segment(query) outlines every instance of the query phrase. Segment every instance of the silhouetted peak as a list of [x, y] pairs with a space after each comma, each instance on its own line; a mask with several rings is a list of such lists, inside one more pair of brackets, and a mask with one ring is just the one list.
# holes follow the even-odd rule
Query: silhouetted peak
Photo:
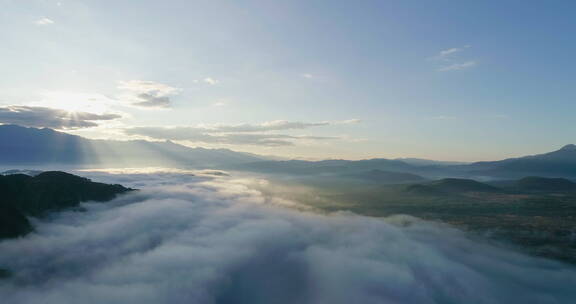
[[60, 171], [46, 171], [36, 175], [36, 179], [39, 180], [51, 180], [70, 181], [89, 181], [88, 179], [81, 177], [68, 173]]
[[45, 128], [40, 128], [39, 130], [46, 133], [60, 133], [55, 130], [50, 128], [43, 127]]
[[576, 145], [574, 144], [569, 144], [567, 145], [566, 145], [559, 150], [560, 151], [576, 151]]

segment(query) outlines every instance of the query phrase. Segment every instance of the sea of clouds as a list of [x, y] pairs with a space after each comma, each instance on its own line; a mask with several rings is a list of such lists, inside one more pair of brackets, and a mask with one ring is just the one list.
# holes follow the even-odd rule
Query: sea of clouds
[[185, 171], [145, 171], [80, 172], [96, 181], [118, 183], [141, 189], [106, 203], [84, 203], [84, 212], [72, 211], [55, 214], [48, 218], [34, 221], [37, 232], [24, 238], [0, 242], [0, 267], [11, 270], [12, 277], [0, 281], [0, 304], [153, 303], [250, 303], [348, 303], [576, 303], [576, 268], [561, 263], [527, 256], [510, 250], [495, 247], [470, 238], [459, 230], [405, 216], [378, 219], [343, 213], [324, 215], [308, 211], [297, 203], [264, 196], [243, 180], [213, 170], [193, 174]]

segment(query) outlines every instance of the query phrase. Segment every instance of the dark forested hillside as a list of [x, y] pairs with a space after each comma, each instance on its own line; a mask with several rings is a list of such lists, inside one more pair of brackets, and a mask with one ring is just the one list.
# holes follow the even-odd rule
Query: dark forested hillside
[[0, 238], [18, 237], [31, 232], [32, 228], [26, 216], [42, 216], [49, 212], [75, 207], [84, 201], [107, 201], [112, 199], [117, 195], [132, 190], [120, 185], [112, 185], [94, 182], [88, 179], [63, 172], [56, 171], [42, 172], [34, 177], [23, 174], [0, 175]]

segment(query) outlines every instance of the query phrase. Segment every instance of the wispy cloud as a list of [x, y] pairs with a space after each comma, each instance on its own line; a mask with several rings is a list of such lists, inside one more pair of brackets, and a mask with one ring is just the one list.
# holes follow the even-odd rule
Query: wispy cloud
[[221, 124], [190, 126], [156, 127], [136, 127], [124, 129], [124, 133], [131, 135], [136, 135], [149, 137], [154, 139], [190, 141], [195, 142], [228, 144], [239, 145], [285, 146], [292, 145], [297, 141], [315, 141], [335, 139], [339, 137], [323, 136], [295, 135], [280, 134], [274, 133], [274, 131], [297, 130], [323, 126], [357, 123], [361, 121], [356, 119], [341, 121], [311, 122], [294, 122], [281, 120], [266, 122], [259, 124]]
[[446, 66], [439, 68], [438, 71], [453, 71], [467, 69], [477, 66], [477, 62], [475, 61], [468, 61], [466, 62], [460, 63], [456, 63]]
[[360, 119], [350, 119], [346, 120], [340, 121], [335, 122], [335, 124], [355, 124], [360, 123], [363, 121]]
[[461, 47], [450, 48], [442, 50], [435, 56], [434, 55], [433, 59], [440, 60], [449, 60], [452, 56], [456, 54], [464, 51], [466, 49], [471, 47], [468, 45]]
[[119, 119], [122, 115], [114, 114], [97, 114], [86, 112], [71, 112], [64, 110], [45, 107], [31, 106], [22, 106], [13, 105], [9, 106], [0, 107], [0, 123], [5, 124], [15, 124], [30, 127], [42, 127], [58, 129], [77, 129], [95, 127], [99, 125], [98, 122]]
[[171, 107], [171, 97], [180, 93], [181, 89], [164, 84], [152, 81], [138, 80], [132, 80], [120, 82], [118, 88], [130, 92], [122, 99], [127, 99], [131, 104], [138, 107], [153, 108], [167, 108]]
[[54, 24], [55, 22], [52, 20], [46, 17], [44, 17], [39, 19], [34, 22], [37, 25], [41, 25], [41, 26]]
[[441, 50], [438, 54], [431, 58], [431, 59], [440, 63], [442, 65], [436, 70], [443, 72], [460, 70], [472, 68], [478, 65], [476, 60], [470, 60], [464, 61], [461, 59], [459, 59], [459, 54], [463, 53], [466, 49], [470, 48], [470, 45], [466, 45], [462, 47], [457, 47]]
[[444, 57], [449, 55], [455, 53], [459, 52], [463, 50], [463, 48], [449, 48], [451, 49], [442, 50], [439, 55], [440, 57]]
[[258, 124], [225, 124], [203, 125], [198, 126], [193, 128], [206, 131], [223, 133], [224, 132], [254, 132], [275, 131], [284, 130], [305, 129], [313, 127], [325, 126], [343, 124], [348, 124], [359, 123], [360, 119], [349, 119], [351, 120], [337, 121], [307, 122], [279, 120], [265, 122]]
[[186, 141], [213, 144], [246, 145], [269, 146], [287, 146], [294, 145], [294, 142], [304, 140], [313, 141], [334, 139], [337, 137], [326, 137], [302, 135], [298, 136], [282, 134], [268, 133], [247, 133], [237, 132], [229, 133], [213, 132], [208, 130], [191, 127], [135, 127], [122, 130], [126, 135], [136, 135], [143, 136], [155, 139], [167, 140]]

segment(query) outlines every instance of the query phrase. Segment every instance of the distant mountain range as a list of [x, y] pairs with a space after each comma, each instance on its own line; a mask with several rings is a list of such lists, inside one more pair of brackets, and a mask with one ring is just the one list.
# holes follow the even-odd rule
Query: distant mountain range
[[341, 176], [345, 178], [347, 177], [362, 180], [368, 182], [372, 182], [382, 184], [399, 184], [414, 183], [426, 181], [426, 178], [415, 174], [409, 173], [400, 172], [384, 171], [376, 169], [371, 170], [347, 175]]
[[46, 128], [29, 128], [13, 125], [0, 125], [0, 166], [40, 166], [44, 165], [59, 166], [65, 165], [78, 166], [111, 166], [115, 167], [146, 166], [181, 166], [201, 168], [212, 168], [266, 160], [267, 158], [251, 154], [224, 149], [189, 148], [169, 141], [161, 142], [153, 142], [141, 140], [122, 141], [110, 140], [94, 140], [56, 131]]
[[[329, 160], [315, 161], [293, 160], [274, 160], [269, 157], [223, 149], [191, 148], [168, 141], [162, 142], [154, 142], [142, 140], [121, 141], [113, 140], [93, 140], [48, 129], [29, 128], [13, 125], [0, 125], [0, 166], [40, 166], [44, 165], [57, 166], [66, 165], [77, 166], [104, 167], [157, 166], [199, 168], [211, 168], [247, 171], [269, 174], [349, 176], [354, 175], [361, 179], [380, 179], [394, 183], [394, 173], [406, 173], [420, 175], [408, 177], [416, 181], [421, 177], [432, 179], [447, 177], [513, 179], [529, 176], [576, 178], [576, 145], [567, 145], [560, 149], [549, 153], [495, 161], [465, 164], [454, 162], [443, 162], [420, 159], [387, 159], [379, 158], [355, 161], [347, 160]], [[407, 176], [396, 175], [403, 183]], [[380, 173], [372, 169], [390, 173]]]
[[559, 150], [544, 154], [487, 162], [478, 162], [467, 164], [408, 159], [374, 159], [353, 161], [345, 160], [305, 161], [300, 160], [280, 161], [263, 161], [237, 165], [237, 169], [262, 173], [281, 174], [308, 175], [312, 174], [321, 175], [337, 175], [366, 174], [366, 171], [375, 170], [401, 172], [421, 175], [428, 178], [453, 177], [480, 178], [507, 179], [529, 176], [576, 178], [576, 145], [567, 145]]
[[479, 175], [498, 177], [508, 177], [513, 178], [527, 176], [563, 177], [576, 178], [576, 145], [570, 144], [558, 150], [548, 153], [517, 158], [506, 159], [500, 161], [478, 162], [467, 165], [452, 167], [457, 171], [464, 172], [470, 175]]
[[398, 160], [408, 164], [420, 166], [442, 166], [461, 165], [468, 164], [467, 162], [447, 161], [441, 161], [425, 159], [415, 158], [397, 158], [394, 160]]

